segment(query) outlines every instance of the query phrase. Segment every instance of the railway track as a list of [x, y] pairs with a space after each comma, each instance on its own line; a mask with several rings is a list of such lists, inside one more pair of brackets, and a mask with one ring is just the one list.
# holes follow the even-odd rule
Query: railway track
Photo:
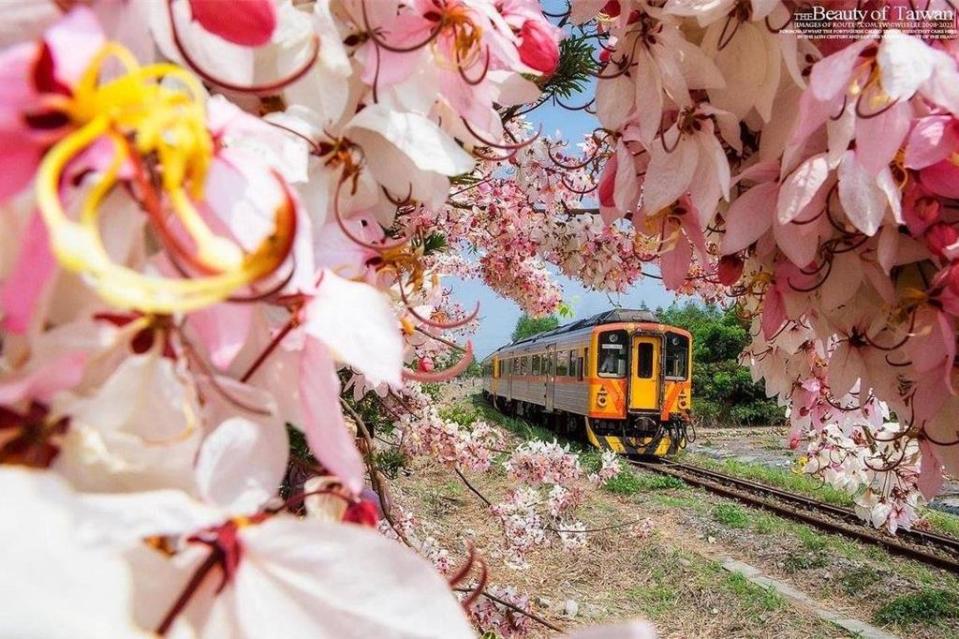
[[697, 466], [669, 460], [645, 461], [630, 460], [632, 465], [658, 473], [676, 477], [689, 484], [702, 487], [712, 492], [736, 499], [751, 506], [758, 507], [788, 518], [801, 521], [834, 533], [840, 533], [864, 542], [882, 546], [892, 553], [907, 557], [959, 574], [959, 539], [922, 531], [900, 531], [895, 537], [863, 525], [860, 518], [850, 509], [824, 503], [811, 498], [784, 490]]

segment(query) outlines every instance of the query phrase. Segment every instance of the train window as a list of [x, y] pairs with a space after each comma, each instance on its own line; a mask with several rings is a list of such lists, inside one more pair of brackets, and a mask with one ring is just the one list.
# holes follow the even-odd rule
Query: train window
[[568, 374], [569, 354], [565, 351], [560, 351], [556, 353], [557, 362], [556, 365], [556, 376], [565, 376]]
[[532, 356], [532, 367], [531, 374], [535, 376], [540, 374], [540, 355], [536, 354]]
[[648, 379], [653, 377], [653, 372], [654, 368], [653, 361], [654, 348], [652, 343], [646, 342], [638, 344], [638, 351], [637, 374], [639, 378]]
[[521, 372], [525, 377], [529, 372], [529, 356], [523, 356], [521, 366]]
[[602, 377], [616, 377], [621, 378], [626, 376], [627, 364], [627, 333], [623, 330], [602, 332], [599, 337], [599, 347], [598, 374]]
[[584, 379], [584, 357], [576, 357], [576, 377], [580, 380]]
[[685, 379], [688, 375], [688, 364], [689, 342], [687, 337], [673, 333], [667, 333], [665, 338], [664, 377], [671, 379]]

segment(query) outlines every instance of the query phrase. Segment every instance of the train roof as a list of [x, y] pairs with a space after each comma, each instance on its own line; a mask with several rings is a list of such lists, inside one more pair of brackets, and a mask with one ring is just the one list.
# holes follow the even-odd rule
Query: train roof
[[586, 318], [569, 323], [546, 332], [541, 333], [513, 342], [507, 346], [514, 346], [527, 343], [532, 344], [544, 338], [567, 333], [590, 327], [606, 324], [626, 322], [634, 323], [647, 322], [659, 322], [658, 318], [649, 310], [627, 309], [612, 309]]

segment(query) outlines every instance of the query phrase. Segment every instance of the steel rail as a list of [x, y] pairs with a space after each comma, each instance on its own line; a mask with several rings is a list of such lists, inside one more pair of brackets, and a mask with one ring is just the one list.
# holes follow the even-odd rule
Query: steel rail
[[688, 483], [795, 520], [799, 520], [831, 532], [837, 532], [861, 541], [885, 547], [889, 552], [908, 557], [959, 574], [959, 539], [922, 531], [900, 531], [897, 536], [888, 535], [863, 525], [860, 518], [850, 509], [824, 503], [808, 497], [763, 484], [697, 466], [669, 460], [645, 461], [630, 460], [631, 464], [651, 471], [676, 477]]

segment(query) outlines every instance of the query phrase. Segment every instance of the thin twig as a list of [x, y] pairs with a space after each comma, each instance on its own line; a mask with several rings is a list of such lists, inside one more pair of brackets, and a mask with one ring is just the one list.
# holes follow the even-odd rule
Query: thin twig
[[433, 334], [418, 326], [413, 329], [451, 348], [461, 351], [466, 351], [466, 348], [446, 339]]
[[[481, 595], [493, 601], [525, 616], [556, 632], [564, 632], [563, 628], [555, 625], [538, 615], [530, 611], [525, 610], [484, 590]], [[458, 587], [453, 589], [459, 592], [472, 592], [473, 590], [469, 588]]]
[[486, 505], [487, 507], [492, 506], [492, 502], [487, 498], [472, 485], [466, 478], [458, 468], [454, 467], [453, 470], [460, 478], [463, 481], [467, 488], [480, 498]]
[[358, 432], [366, 442], [364, 456], [370, 477], [373, 490], [379, 495], [384, 518], [399, 538], [408, 546], [413, 547], [403, 532], [398, 528], [392, 515], [392, 504], [381, 474], [376, 467], [374, 457], [374, 445], [372, 437], [362, 418], [346, 401], [341, 398], [340, 402], [343, 407], [350, 415], [356, 424]]

